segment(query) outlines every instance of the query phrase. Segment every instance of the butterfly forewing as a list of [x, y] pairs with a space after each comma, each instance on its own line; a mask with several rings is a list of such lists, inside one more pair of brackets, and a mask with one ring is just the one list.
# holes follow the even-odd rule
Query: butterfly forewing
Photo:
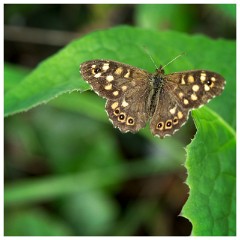
[[89, 83], [91, 87], [96, 93], [102, 97], [109, 99], [118, 99], [120, 94], [122, 94], [122, 90], [116, 88], [116, 81], [114, 81], [114, 73], [113, 69], [115, 69], [115, 63], [102, 60], [91, 60], [93, 61], [88, 61], [83, 63], [80, 67], [80, 71], [85, 80]]
[[165, 79], [165, 91], [170, 91], [172, 95], [176, 97], [180, 104], [181, 103], [183, 107], [189, 109], [189, 110], [197, 108], [206, 103], [216, 96], [220, 95], [223, 90], [225, 85], [225, 81], [223, 77], [216, 73], [210, 71], [204, 70], [196, 70], [192, 71], [189, 71], [169, 74], [165, 76], [164, 81]]

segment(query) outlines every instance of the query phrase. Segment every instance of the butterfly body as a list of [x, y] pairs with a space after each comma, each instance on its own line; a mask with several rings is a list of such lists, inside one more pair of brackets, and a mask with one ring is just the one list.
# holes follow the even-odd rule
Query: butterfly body
[[142, 69], [118, 62], [110, 60], [92, 60], [80, 64], [80, 71], [83, 77], [91, 86], [94, 91], [99, 95], [107, 99], [105, 107], [109, 117], [115, 127], [117, 127], [123, 132], [136, 132], [145, 127], [147, 122], [150, 121], [150, 129], [153, 134], [162, 138], [168, 135], [172, 135], [176, 131], [186, 122], [190, 110], [199, 107], [221, 93], [224, 87], [225, 81], [223, 77], [217, 73], [212, 72], [205, 70], [197, 70], [173, 73], [165, 75], [161, 66], [157, 69], [155, 73], [150, 73]]
[[156, 72], [151, 76], [152, 86], [152, 94], [149, 95], [149, 100], [150, 104], [148, 104], [149, 108], [150, 116], [153, 116], [154, 113], [156, 108], [157, 102], [159, 99], [159, 95], [163, 92], [164, 80], [164, 75], [163, 77], [164, 72], [162, 68], [162, 66], [160, 66], [160, 68], [156, 70]]

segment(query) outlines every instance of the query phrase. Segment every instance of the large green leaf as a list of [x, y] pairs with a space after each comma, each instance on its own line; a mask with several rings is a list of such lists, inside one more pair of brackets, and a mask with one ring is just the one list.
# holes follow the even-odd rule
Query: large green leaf
[[26, 76], [29, 72], [29, 70], [10, 64], [5, 63], [4, 66], [4, 93], [5, 93], [9, 90], [10, 90], [20, 83]]
[[189, 219], [193, 226], [192, 235], [207, 236], [205, 235], [213, 236], [236, 235], [236, 138], [234, 130], [216, 114], [206, 108], [202, 108], [193, 112], [194, 121], [198, 130], [193, 142], [187, 148], [187, 155], [186, 166], [188, 173], [187, 183], [190, 189], [190, 195], [188, 200], [183, 209], [183, 215]]
[[[44, 103], [57, 96], [63, 93], [75, 90], [83, 91], [89, 88], [85, 81], [79, 76], [79, 66], [83, 61], [98, 58], [112, 59], [134, 65], [150, 71], [154, 71], [154, 67], [149, 57], [143, 49], [146, 46], [148, 50], [158, 64], [165, 64], [180, 53], [186, 52], [187, 56], [174, 62], [166, 67], [166, 72], [179, 71], [191, 69], [207, 69], [218, 72], [226, 78], [227, 83], [226, 88], [223, 94], [209, 104], [214, 109], [231, 125], [235, 127], [235, 70], [235, 42], [223, 40], [212, 40], [203, 36], [191, 36], [174, 32], [160, 32], [129, 27], [118, 27], [107, 30], [97, 31], [92, 33], [71, 43], [58, 53], [43, 62], [30, 74], [22, 81], [18, 84], [13, 86], [5, 95], [4, 110], [6, 116], [22, 111], [26, 111], [34, 106]], [[222, 107], [223, 102], [228, 107]], [[232, 109], [231, 115], [228, 109]], [[234, 84], [227, 84], [231, 81]]]

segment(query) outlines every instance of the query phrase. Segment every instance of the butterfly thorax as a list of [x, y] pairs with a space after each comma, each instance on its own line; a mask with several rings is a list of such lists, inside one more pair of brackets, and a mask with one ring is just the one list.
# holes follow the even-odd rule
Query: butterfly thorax
[[147, 106], [151, 106], [150, 107], [149, 111], [150, 113], [152, 117], [154, 113], [156, 108], [157, 103], [159, 99], [159, 94], [161, 94], [163, 88], [164, 82], [164, 74], [163, 76], [164, 71], [160, 67], [152, 76], [151, 82], [152, 80], [152, 87], [153, 87], [150, 94], [149, 95], [149, 100], [150, 104]]

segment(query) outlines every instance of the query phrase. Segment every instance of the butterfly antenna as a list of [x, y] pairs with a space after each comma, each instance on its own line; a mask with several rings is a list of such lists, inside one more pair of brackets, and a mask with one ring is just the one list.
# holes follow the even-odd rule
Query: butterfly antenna
[[171, 63], [181, 56], [182, 56], [186, 53], [184, 52], [183, 52], [177, 56], [165, 65], [162, 67], [160, 68], [163, 69], [164, 68]]
[[146, 54], [148, 55], [155, 66], [156, 69], [158, 69], [158, 68], [152, 57], [149, 52], [144, 45], [143, 47], [142, 47]]

